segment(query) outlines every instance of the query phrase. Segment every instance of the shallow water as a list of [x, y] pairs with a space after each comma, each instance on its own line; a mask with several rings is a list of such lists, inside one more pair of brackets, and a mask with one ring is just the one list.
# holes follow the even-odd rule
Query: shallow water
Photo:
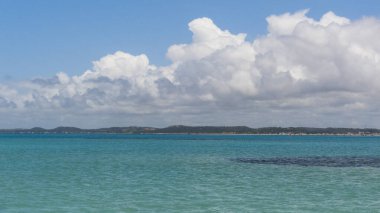
[[323, 156], [309, 156], [305, 157], [286, 157], [264, 158], [235, 158], [230, 160], [241, 163], [262, 164], [285, 165], [293, 165], [309, 167], [321, 166], [330, 167], [375, 167], [380, 168], [380, 157], [366, 156], [327, 156], [329, 157]]
[[[0, 212], [380, 212], [380, 168], [369, 164], [367, 160], [375, 160], [380, 158], [380, 137], [316, 136], [267, 136], [225, 135], [125, 135], [112, 134], [108, 135], [0, 135]], [[271, 160], [269, 163], [239, 162], [238, 159], [266, 161]], [[334, 164], [320, 164], [320, 162], [329, 162]], [[334, 166], [338, 162], [345, 166]], [[306, 160], [307, 166], [301, 164]], [[352, 164], [359, 161], [360, 165]]]

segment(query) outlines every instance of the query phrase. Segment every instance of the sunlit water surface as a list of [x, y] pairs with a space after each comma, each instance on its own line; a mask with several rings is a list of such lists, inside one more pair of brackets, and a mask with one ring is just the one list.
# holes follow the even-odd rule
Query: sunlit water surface
[[[380, 157], [380, 137], [316, 136], [267, 136], [225, 135], [121, 135], [117, 134], [87, 135], [26, 135], [0, 135], [0, 212], [238, 212], [380, 212], [380, 167], [375, 164], [366, 164], [367, 161], [377, 161]], [[356, 159], [364, 159], [364, 164], [355, 164]], [[321, 164], [326, 161], [334, 164]]]

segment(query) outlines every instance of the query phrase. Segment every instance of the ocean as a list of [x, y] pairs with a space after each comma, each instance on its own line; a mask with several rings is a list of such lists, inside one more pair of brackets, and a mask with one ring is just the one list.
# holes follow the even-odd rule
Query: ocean
[[2, 134], [0, 138], [0, 213], [17, 212], [187, 212], [332, 212], [380, 212], [380, 137], [338, 136], [268, 136], [246, 135], [134, 135], [112, 134], [69, 134], [65, 135], [53, 134], [42, 135], [32, 134]]

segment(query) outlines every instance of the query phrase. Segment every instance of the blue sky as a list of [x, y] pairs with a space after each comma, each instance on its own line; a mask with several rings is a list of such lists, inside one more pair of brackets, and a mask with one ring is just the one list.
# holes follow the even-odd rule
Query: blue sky
[[146, 53], [153, 64], [164, 65], [169, 63], [165, 56], [168, 47], [174, 43], [188, 43], [191, 39], [191, 35], [187, 28], [187, 23], [195, 18], [204, 17], [209, 17], [221, 28], [236, 33], [244, 32], [248, 34], [248, 40], [252, 40], [257, 36], [266, 33], [266, 17], [272, 14], [280, 14], [286, 12], [295, 12], [302, 9], [310, 8], [309, 16], [318, 18], [326, 12], [332, 10], [338, 15], [354, 19], [364, 16], [371, 16], [380, 17], [380, 4], [376, 1], [298, 1], [252, 1], [248, 0], [234, 1], [217, 1], [205, 0], [179, 1], [167, 0], [163, 1], [153, 0], [125, 1], [119, 0], [108, 1], [90, 0], [73, 1], [43, 0], [25, 1], [15, 0], [1, 0], [0, 5], [0, 76], [2, 82], [6, 81], [23, 80], [38, 77], [48, 77], [58, 72], [63, 71], [71, 75], [79, 74], [92, 67], [91, 62], [103, 56], [119, 50], [135, 54]]
[[271, 126], [360, 127], [380, 127], [380, 45], [380, 4], [376, 1], [365, 0], [361, 1], [346, 0], [334, 1], [276, 1], [272, 0], [262, 1], [240, 0], [233, 1], [207, 0], [178, 1], [172, 0], [142, 0], [136, 1], [96, 0], [66, 1], [50, 0], [0, 0], [0, 117], [0, 128], [73, 126], [89, 128], [97, 127], [138, 125], [158, 127], [177, 124], [192, 125], [245, 125], [254, 127]]

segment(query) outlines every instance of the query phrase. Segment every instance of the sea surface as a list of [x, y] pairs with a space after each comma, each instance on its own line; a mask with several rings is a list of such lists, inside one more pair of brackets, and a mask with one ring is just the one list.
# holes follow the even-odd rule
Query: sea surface
[[64, 135], [2, 134], [0, 138], [0, 213], [21, 212], [173, 212], [294, 212], [355, 212], [380, 212], [380, 137], [328, 136], [263, 136], [241, 135], [133, 135], [111, 134], [74, 134]]

